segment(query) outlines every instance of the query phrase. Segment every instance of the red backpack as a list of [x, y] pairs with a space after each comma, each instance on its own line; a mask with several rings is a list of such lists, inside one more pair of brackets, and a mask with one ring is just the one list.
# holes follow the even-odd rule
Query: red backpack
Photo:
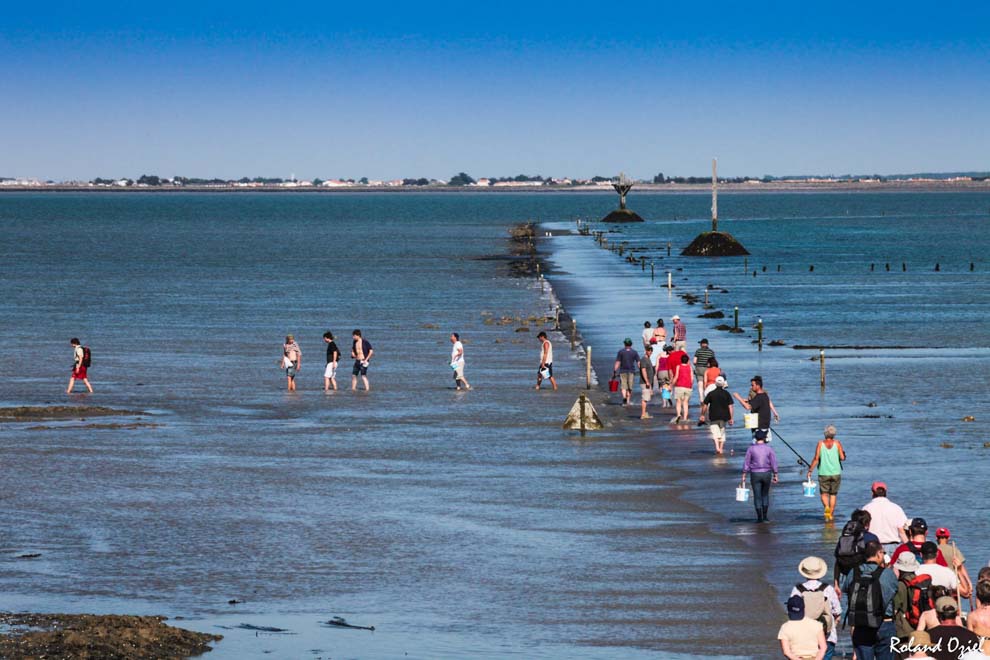
[[934, 608], [930, 592], [931, 586], [931, 576], [924, 574], [919, 574], [909, 580], [901, 580], [907, 590], [907, 611], [903, 613], [909, 624], [913, 627], [917, 627], [922, 613]]

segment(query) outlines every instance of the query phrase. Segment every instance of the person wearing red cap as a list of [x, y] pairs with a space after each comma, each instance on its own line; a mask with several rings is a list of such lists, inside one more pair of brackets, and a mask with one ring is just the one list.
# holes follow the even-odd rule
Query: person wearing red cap
[[887, 485], [883, 482], [877, 481], [872, 484], [871, 488], [873, 499], [861, 508], [871, 513], [871, 520], [870, 531], [877, 535], [881, 544], [888, 550], [892, 550], [900, 542], [906, 542], [908, 538], [905, 530], [908, 520], [902, 508], [887, 498]]
[[961, 550], [959, 550], [954, 541], [950, 541], [951, 535], [949, 530], [944, 527], [939, 527], [936, 531], [936, 538], [938, 547], [946, 561], [949, 568], [953, 569], [956, 573], [958, 578], [960, 596], [967, 599], [971, 597], [972, 593], [972, 583], [965, 565], [966, 559]]
[[[919, 563], [924, 563], [922, 548], [926, 541], [928, 526], [926, 521], [923, 518], [917, 517], [910, 521], [908, 530], [909, 540], [897, 547], [891, 556], [891, 563], [895, 563], [901, 554], [907, 552], [914, 554]], [[943, 568], [948, 566], [943, 555], [936, 547], [935, 563]]]

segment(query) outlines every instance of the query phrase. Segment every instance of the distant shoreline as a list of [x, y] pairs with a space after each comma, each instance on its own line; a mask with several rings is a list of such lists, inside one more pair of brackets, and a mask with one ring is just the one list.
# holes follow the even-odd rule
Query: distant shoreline
[[[542, 186], [522, 187], [419, 186], [383, 187], [362, 186], [326, 188], [317, 186], [285, 187], [276, 185], [252, 187], [226, 186], [164, 186], [160, 187], [65, 185], [0, 186], [0, 193], [142, 193], [165, 194], [200, 193], [260, 193], [301, 194], [366, 194], [370, 193], [399, 194], [409, 193], [414, 194], [434, 193], [453, 194], [516, 194], [521, 193], [562, 194], [571, 193], [616, 195], [610, 186]], [[811, 182], [719, 183], [719, 193], [810, 192], [990, 192], [990, 180], [978, 181], [910, 181], [899, 180], [882, 182]], [[710, 192], [710, 184], [636, 184], [632, 193], [663, 194], [706, 194]]]

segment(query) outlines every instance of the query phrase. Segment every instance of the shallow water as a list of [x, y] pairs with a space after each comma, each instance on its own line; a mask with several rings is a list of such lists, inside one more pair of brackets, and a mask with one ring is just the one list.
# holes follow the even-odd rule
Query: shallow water
[[[534, 281], [508, 278], [503, 262], [474, 259], [505, 253], [507, 226], [549, 209], [563, 217], [606, 198], [507, 196], [7, 195], [0, 197], [0, 247], [7, 266], [0, 301], [0, 338], [8, 349], [0, 366], [0, 405], [64, 404], [72, 335], [92, 347], [94, 396], [73, 395], [69, 402], [147, 411], [145, 429], [86, 428], [90, 420], [34, 431], [31, 424], [3, 424], [0, 592], [9, 610], [162, 613], [190, 626], [227, 635], [212, 654], [218, 657], [304, 656], [399, 657], [604, 657], [705, 652], [748, 657], [767, 647], [767, 633], [741, 613], [713, 622], [701, 618], [715, 597], [705, 581], [733, 566], [756, 568], [740, 542], [713, 542], [705, 513], [668, 496], [649, 445], [615, 430], [584, 443], [559, 427], [583, 383], [583, 367], [554, 332], [561, 393], [533, 392], [537, 326], [487, 325], [481, 312], [524, 317], [550, 310], [551, 300]], [[372, 392], [321, 393], [324, 329], [346, 339], [354, 326], [362, 328], [376, 350], [370, 373]], [[288, 332], [295, 333], [304, 354], [298, 393], [289, 395], [276, 362]], [[463, 333], [473, 392], [453, 392], [449, 363], [451, 329]], [[692, 555], [675, 571], [658, 570], [660, 549], [673, 539]], [[337, 615], [378, 629], [374, 634], [318, 626]], [[265, 635], [231, 628], [243, 623], [287, 628], [293, 635]], [[727, 629], [738, 633], [731, 648], [720, 642]], [[769, 613], [774, 607], [768, 595], [756, 598]]]

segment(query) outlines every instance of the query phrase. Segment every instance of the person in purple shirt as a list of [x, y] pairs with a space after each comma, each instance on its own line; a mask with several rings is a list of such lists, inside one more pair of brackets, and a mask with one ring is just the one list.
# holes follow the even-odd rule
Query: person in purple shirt
[[767, 432], [761, 429], [757, 429], [755, 437], [756, 442], [747, 449], [744, 462], [742, 480], [745, 481], [746, 475], [750, 474], [750, 481], [753, 492], [753, 501], [757, 516], [757, 523], [768, 522], [769, 495], [771, 483], [776, 484], [778, 480], [778, 464], [776, 455], [772, 447], [767, 444]]

